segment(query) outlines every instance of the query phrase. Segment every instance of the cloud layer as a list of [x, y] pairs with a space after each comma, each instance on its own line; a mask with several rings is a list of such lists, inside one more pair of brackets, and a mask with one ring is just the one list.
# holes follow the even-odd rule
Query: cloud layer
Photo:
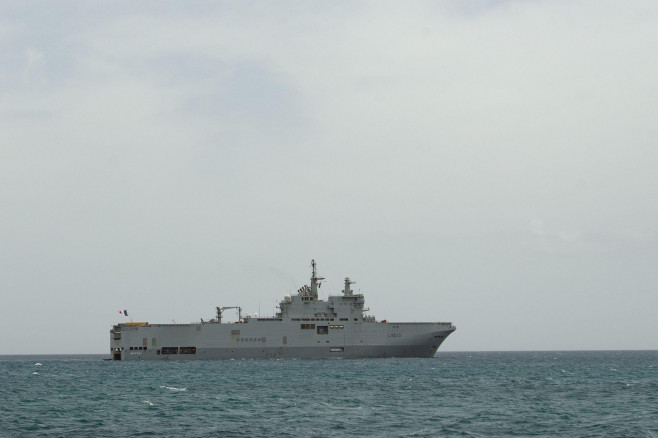
[[272, 313], [275, 301], [307, 281], [309, 259], [315, 256], [329, 281], [321, 290], [339, 292], [344, 275], [355, 278], [376, 316], [390, 320], [452, 320], [459, 328], [444, 347], [459, 350], [656, 348], [657, 244], [656, 164], [658, 8], [653, 2], [498, 2], [459, 4], [430, 2], [392, 3], [218, 3], [181, 6], [159, 2], [76, 5], [3, 5], [0, 23], [0, 284], [7, 312], [0, 325], [5, 333], [18, 333], [3, 342], [4, 353], [106, 352], [108, 331], [122, 308], [150, 322], [187, 322], [211, 315], [215, 305], [242, 305], [253, 312]]

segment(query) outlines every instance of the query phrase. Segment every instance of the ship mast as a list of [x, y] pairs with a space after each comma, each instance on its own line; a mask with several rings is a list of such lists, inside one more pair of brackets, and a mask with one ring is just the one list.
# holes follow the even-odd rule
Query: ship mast
[[311, 287], [311, 296], [312, 296], [317, 299], [318, 293], [318, 282], [325, 279], [326, 278], [317, 276], [316, 266], [318, 266], [313, 258], [311, 264], [312, 268]]

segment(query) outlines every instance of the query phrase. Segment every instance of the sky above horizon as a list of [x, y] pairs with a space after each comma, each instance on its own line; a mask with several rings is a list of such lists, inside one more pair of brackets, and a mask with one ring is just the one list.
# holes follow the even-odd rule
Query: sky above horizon
[[0, 292], [4, 308], [0, 354], [109, 353], [109, 331], [127, 308], [134, 321], [189, 322], [213, 317], [215, 306], [242, 306], [246, 312], [272, 316], [276, 302], [309, 281], [311, 258], [326, 279], [319, 294], [340, 293], [345, 275], [352, 278], [375, 317], [392, 321], [451, 321], [458, 327], [441, 348], [447, 350], [523, 350], [658, 349], [658, 144], [658, 2], [548, 1], [447, 2], [93, 2], [0, 2]]

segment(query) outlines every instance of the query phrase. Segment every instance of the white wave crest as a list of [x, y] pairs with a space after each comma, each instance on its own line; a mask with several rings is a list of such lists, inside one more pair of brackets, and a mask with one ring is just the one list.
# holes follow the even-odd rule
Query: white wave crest
[[187, 391], [187, 388], [183, 388], [173, 387], [161, 385], [160, 388], [166, 389], [174, 391]]

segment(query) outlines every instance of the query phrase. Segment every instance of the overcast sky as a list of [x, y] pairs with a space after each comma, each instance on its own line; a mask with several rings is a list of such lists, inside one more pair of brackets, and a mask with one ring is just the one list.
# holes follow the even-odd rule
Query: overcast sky
[[272, 315], [276, 301], [308, 282], [312, 257], [325, 277], [320, 296], [341, 291], [344, 276], [352, 277], [375, 317], [392, 321], [452, 321], [459, 329], [444, 343], [443, 350], [658, 349], [658, 5], [656, 1], [274, 2], [0, 2], [0, 294], [2, 301], [0, 354], [57, 353], [109, 353], [109, 331], [127, 308], [134, 321], [187, 322], [213, 317], [215, 306], [243, 306], [245, 312]]

